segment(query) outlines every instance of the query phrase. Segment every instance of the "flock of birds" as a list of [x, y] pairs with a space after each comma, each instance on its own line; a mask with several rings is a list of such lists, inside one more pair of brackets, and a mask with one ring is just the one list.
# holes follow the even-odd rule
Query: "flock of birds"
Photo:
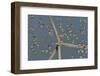
[[[65, 24], [66, 28], [65, 29], [62, 25], [64, 24], [60, 23], [58, 28], [60, 29], [60, 33], [58, 30], [58, 34], [61, 42], [64, 43], [62, 42], [66, 43], [66, 42], [79, 45], [83, 45], [84, 43], [85, 47], [83, 48], [81, 48], [77, 50], [77, 52], [80, 56], [80, 58], [83, 58], [84, 54], [88, 54], [87, 43], [88, 43], [87, 40], [80, 40], [80, 37], [78, 36], [83, 36], [84, 38], [84, 35], [87, 35], [87, 29], [85, 25], [84, 27], [84, 23], [88, 22], [84, 19], [81, 19], [79, 20], [80, 24], [79, 28], [80, 26], [80, 28], [78, 32], [73, 31], [72, 25], [71, 21], [72, 23], [72, 18], [71, 17], [69, 18], [66, 17], [66, 21], [67, 19], [69, 23], [66, 25]], [[33, 35], [32, 39], [32, 43], [33, 45], [31, 47], [33, 50], [35, 54], [41, 53], [50, 54], [51, 55], [53, 51], [51, 51], [52, 49], [53, 44], [52, 46], [52, 44], [48, 44], [48, 49], [44, 50], [46, 49], [41, 49], [38, 53], [34, 48], [34, 47], [39, 48], [40, 47], [40, 43], [36, 36]], [[42, 29], [45, 27], [47, 27], [48, 31], [48, 34], [51, 38], [55, 35], [54, 30], [50, 27], [50, 23], [49, 25], [45, 25], [45, 21], [44, 24], [42, 24], [44, 23], [40, 21], [42, 20], [37, 19], [38, 23], [40, 24], [39, 28]], [[37, 31], [33, 28], [31, 28], [31, 30], [34, 34], [34, 31]], [[67, 41], [64, 41], [64, 37], [65, 39]], [[74, 56], [70, 56], [73, 58], [74, 58]]]

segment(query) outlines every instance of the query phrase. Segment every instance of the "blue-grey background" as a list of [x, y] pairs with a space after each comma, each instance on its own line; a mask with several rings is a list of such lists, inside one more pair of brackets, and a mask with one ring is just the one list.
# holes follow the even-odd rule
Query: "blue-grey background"
[[[56, 37], [54, 31], [50, 22], [49, 16], [43, 15], [28, 15], [28, 60], [48, 60], [48, 59], [52, 53], [53, 51], [56, 47], [57, 38]], [[58, 33], [60, 38], [62, 42], [67, 43], [78, 44], [76, 45], [83, 44], [88, 45], [88, 39], [87, 41], [88, 33], [87, 35], [88, 27], [88, 18], [86, 17], [77, 17], [71, 16], [73, 17], [69, 16], [52, 16], [54, 22]], [[85, 49], [72, 48], [68, 47], [61, 46], [61, 49], [62, 59], [70, 59], [87, 58], [88, 56], [88, 49], [85, 48]], [[58, 59], [57, 53], [56, 53], [53, 59]]]

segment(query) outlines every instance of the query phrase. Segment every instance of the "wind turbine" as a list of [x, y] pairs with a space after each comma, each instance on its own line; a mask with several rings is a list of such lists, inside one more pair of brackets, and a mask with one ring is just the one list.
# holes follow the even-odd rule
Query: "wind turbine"
[[54, 30], [57, 40], [56, 47], [53, 51], [50, 57], [49, 58], [50, 61], [58, 51], [58, 59], [62, 59], [61, 52], [61, 46], [69, 47], [76, 48], [81, 48], [79, 49], [87, 48], [87, 45], [79, 45], [81, 44], [78, 45], [70, 43], [65, 43], [61, 42], [60, 38], [57, 31], [54, 20], [53, 21], [53, 17], [49, 16], [50, 22]]

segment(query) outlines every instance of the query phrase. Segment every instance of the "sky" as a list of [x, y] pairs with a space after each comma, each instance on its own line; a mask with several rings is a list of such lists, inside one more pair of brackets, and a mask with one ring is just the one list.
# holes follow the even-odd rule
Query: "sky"
[[[50, 20], [50, 16], [51, 17], [55, 26], [59, 37], [61, 42], [64, 43], [72, 44], [77, 45], [83, 45], [87, 46], [88, 45], [87, 41], [88, 42], [87, 38], [88, 36], [87, 32], [88, 30], [88, 18], [86, 17], [82, 17], [66, 16], [55, 16], [39, 15], [28, 15], [28, 58], [29, 62], [31, 60], [49, 60], [49, 58], [53, 53], [55, 49], [56, 49], [56, 52], [52, 58], [53, 59], [58, 59], [58, 51], [56, 48], [57, 47], [56, 43], [58, 42], [55, 32], [55, 31]], [[61, 48], [61, 59], [75, 59], [84, 58], [88, 58], [88, 49], [86, 47], [79, 49], [81, 48], [70, 47], [64, 46], [60, 46]]]

